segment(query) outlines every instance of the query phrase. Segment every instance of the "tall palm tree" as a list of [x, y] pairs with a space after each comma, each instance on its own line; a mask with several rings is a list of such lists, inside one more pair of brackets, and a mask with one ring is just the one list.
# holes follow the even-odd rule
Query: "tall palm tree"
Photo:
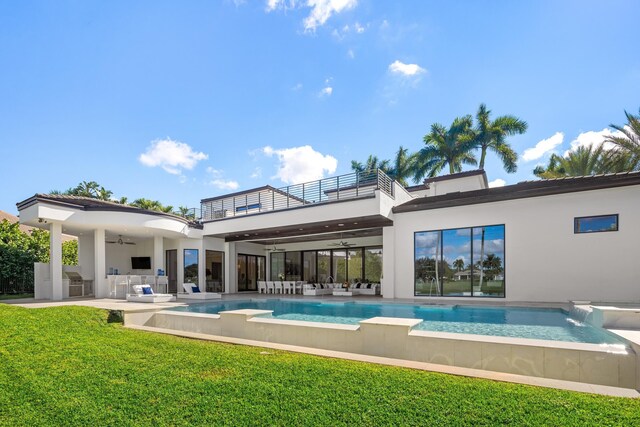
[[547, 179], [564, 177], [569, 176], [586, 176], [599, 174], [621, 172], [627, 170], [633, 162], [633, 159], [620, 153], [613, 152], [605, 150], [602, 145], [591, 145], [587, 146], [581, 146], [563, 156], [552, 154], [546, 167], [538, 166], [534, 169], [533, 173], [538, 177]]
[[97, 191], [95, 195], [95, 198], [102, 200], [109, 201], [113, 193], [112, 191], [108, 190], [103, 187], [100, 187]]
[[411, 177], [414, 173], [414, 167], [416, 158], [416, 154], [411, 154], [408, 149], [400, 146], [395, 156], [391, 170], [388, 172], [389, 176], [397, 181], [402, 185], [406, 187], [408, 184], [407, 179]]
[[487, 109], [486, 105], [481, 103], [476, 114], [476, 124], [473, 130], [473, 138], [477, 148], [481, 150], [479, 169], [484, 169], [486, 155], [488, 150], [493, 151], [499, 157], [503, 164], [505, 170], [509, 173], [517, 171], [517, 162], [518, 158], [517, 154], [506, 141], [506, 137], [518, 134], [522, 134], [526, 132], [528, 126], [527, 122], [511, 115], [505, 115], [498, 117], [492, 121], [490, 118], [491, 110]]
[[453, 264], [452, 264], [453, 266], [458, 272], [464, 269], [464, 260], [461, 258], [457, 258], [459, 259], [454, 260]]
[[627, 119], [627, 124], [622, 126], [611, 124], [611, 127], [620, 132], [622, 132], [623, 136], [607, 136], [605, 140], [614, 144], [617, 148], [619, 152], [627, 154], [635, 159], [637, 163], [640, 163], [640, 108], [637, 117], [625, 111], [625, 115]]
[[423, 139], [425, 146], [416, 155], [414, 170], [414, 180], [421, 181], [425, 176], [434, 177], [448, 165], [450, 174], [460, 172], [463, 164], [470, 165], [476, 165], [477, 161], [472, 152], [476, 144], [470, 132], [473, 118], [470, 115], [456, 118], [448, 129], [436, 122], [431, 127], [431, 131]]
[[374, 170], [379, 169], [386, 173], [391, 169], [390, 162], [389, 160], [380, 160], [377, 156], [373, 155], [369, 155], [369, 156], [364, 164], [360, 162], [353, 160], [351, 162], [351, 169], [355, 172], [369, 172]]

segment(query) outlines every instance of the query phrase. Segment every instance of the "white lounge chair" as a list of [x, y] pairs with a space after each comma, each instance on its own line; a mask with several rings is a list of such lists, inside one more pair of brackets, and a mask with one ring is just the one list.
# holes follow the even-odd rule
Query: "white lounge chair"
[[160, 294], [154, 293], [150, 285], [133, 285], [131, 289], [135, 292], [132, 294], [127, 294], [126, 300], [132, 302], [158, 303], [175, 301], [175, 296], [171, 294]]
[[258, 281], [258, 293], [267, 293], [267, 286], [265, 281]]
[[185, 292], [177, 294], [178, 299], [196, 299], [201, 300], [218, 299], [222, 298], [222, 294], [211, 292], [201, 292], [199, 288], [196, 284], [192, 283], [183, 283], [183, 288]]

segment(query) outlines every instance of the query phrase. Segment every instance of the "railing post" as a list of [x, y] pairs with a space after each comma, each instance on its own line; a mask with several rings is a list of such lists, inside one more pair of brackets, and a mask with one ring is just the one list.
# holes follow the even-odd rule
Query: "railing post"
[[291, 187], [287, 186], [287, 208], [289, 208], [289, 203], [290, 195], [289, 190], [290, 192], [290, 188]]
[[359, 172], [356, 171], [355, 173], [356, 175], [356, 197], [358, 197], [359, 193]]
[[236, 216], [236, 199], [234, 195], [233, 200], [233, 207], [232, 205], [233, 209], [232, 216]]
[[322, 200], [322, 180], [319, 180], [319, 193], [318, 202], [321, 202]]
[[245, 196], [245, 215], [248, 214], [248, 192]]
[[339, 181], [340, 177], [338, 175], [336, 178], [337, 185], [336, 192], [336, 199], [339, 200], [340, 198], [340, 186]]
[[258, 209], [260, 213], [262, 209], [261, 208], [261, 192], [258, 192]]
[[305, 201], [305, 183], [303, 183], [302, 186], [302, 201], [303, 201], [302, 203], [303, 205], [306, 204]]
[[275, 190], [273, 189], [271, 190], [272, 194], [272, 210], [275, 210]]

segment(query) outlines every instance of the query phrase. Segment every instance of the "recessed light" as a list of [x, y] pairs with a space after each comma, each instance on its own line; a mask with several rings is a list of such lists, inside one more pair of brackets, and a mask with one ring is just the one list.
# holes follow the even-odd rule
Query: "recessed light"
[[329, 228], [329, 225], [325, 225], [325, 228]]
[[343, 223], [339, 223], [338, 226], [341, 227], [345, 225]]
[[354, 222], [354, 225], [357, 225], [358, 223], [359, 222]]
[[250, 236], [250, 234], [246, 233], [243, 235], [246, 237]]
[[299, 228], [300, 231], [304, 230], [302, 229], [304, 228]]

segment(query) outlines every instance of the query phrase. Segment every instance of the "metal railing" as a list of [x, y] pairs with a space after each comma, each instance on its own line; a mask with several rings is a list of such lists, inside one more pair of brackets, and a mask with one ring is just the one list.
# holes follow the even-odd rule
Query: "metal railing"
[[24, 274], [10, 278], [0, 277], [0, 294], [29, 294], [34, 293], [34, 280], [32, 272], [25, 272]]
[[377, 189], [393, 197], [393, 180], [379, 169], [357, 172], [279, 188], [272, 188], [268, 187], [240, 195], [221, 198], [201, 203], [201, 221], [209, 221], [244, 215], [280, 210], [321, 203], [328, 203], [340, 200], [351, 199], [373, 195]]

